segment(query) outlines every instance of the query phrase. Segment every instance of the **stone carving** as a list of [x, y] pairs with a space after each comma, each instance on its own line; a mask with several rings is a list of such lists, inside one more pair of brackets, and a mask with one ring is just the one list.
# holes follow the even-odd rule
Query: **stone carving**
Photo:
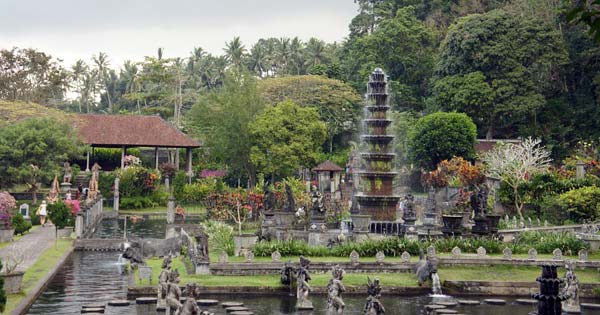
[[587, 261], [588, 259], [588, 251], [584, 249], [581, 249], [578, 253], [578, 257], [580, 261]]
[[263, 206], [264, 204], [264, 211], [267, 212], [271, 212], [274, 210], [276, 202], [275, 196], [268, 182], [267, 183], [266, 181], [263, 189], [264, 193], [264, 198], [265, 200]]
[[485, 210], [487, 206], [488, 192], [486, 185], [480, 185], [478, 188], [477, 193], [472, 194], [470, 198], [470, 203], [471, 207], [474, 211], [475, 217], [485, 217]]
[[308, 298], [311, 288], [308, 282], [311, 280], [310, 274], [308, 269], [311, 261], [303, 256], [300, 256], [300, 265], [298, 269], [296, 274], [297, 284], [297, 309], [313, 309], [312, 302]]
[[[87, 195], [86, 202], [90, 202], [96, 199], [98, 195], [98, 179], [95, 174], [93, 172], [89, 182], [87, 191]], [[118, 192], [118, 189], [115, 191]], [[118, 194], [117, 192], [117, 196], [118, 198]]]
[[533, 225], [531, 217], [526, 218], [528, 219], [528, 226], [529, 228], [533, 227]]
[[280, 281], [282, 285], [290, 286], [292, 283], [293, 279], [293, 275], [294, 269], [292, 265], [291, 261], [288, 260], [284, 265], [281, 270]]
[[537, 250], [533, 248], [531, 248], [528, 252], [528, 259], [537, 259]]
[[359, 260], [359, 254], [354, 250], [353, 250], [350, 255], [350, 262], [353, 264], [358, 264]]
[[64, 173], [63, 178], [63, 183], [71, 183], [72, 177], [72, 169], [69, 162], [65, 162], [63, 165], [63, 169]]
[[485, 257], [487, 254], [486, 249], [483, 247], [479, 247], [477, 250], [477, 256], [480, 257]]
[[452, 250], [451, 252], [452, 256], [452, 258], [459, 258], [461, 255], [461, 250], [460, 248], [455, 246]]
[[412, 194], [408, 193], [405, 197], [403, 207], [403, 218], [406, 224], [410, 225], [414, 225], [414, 221], [416, 220], [416, 214], [414, 210], [414, 197]]
[[514, 229], [518, 228], [518, 222], [516, 216], [513, 216], [512, 219], [513, 224], [513, 228], [516, 228]]
[[311, 197], [311, 204], [312, 202], [311, 210], [313, 215], [323, 215], [325, 211], [325, 208], [323, 200], [323, 196], [320, 191], [319, 191], [315, 185], [312, 186]]
[[553, 259], [556, 260], [561, 260], [563, 259], [562, 255], [562, 251], [558, 248], [557, 248], [552, 252], [553, 256]]
[[378, 251], [376, 254], [375, 259], [376, 257], [376, 262], [380, 264], [384, 263], [385, 255], [383, 251]]
[[579, 294], [579, 282], [576, 276], [574, 271], [575, 267], [575, 262], [571, 260], [567, 261], [565, 266], [566, 270], [565, 277], [565, 286], [563, 290], [562, 294], [568, 298], [564, 301], [562, 306], [563, 310], [567, 313], [580, 313]]
[[510, 248], [506, 247], [505, 247], [503, 251], [503, 259], [512, 259], [512, 250]]
[[176, 314], [183, 315], [200, 315], [200, 310], [196, 300], [200, 298], [201, 292], [200, 287], [195, 283], [187, 283], [182, 293], [186, 298], [184, 303], [181, 308]]
[[285, 185], [286, 197], [286, 201], [284, 207], [284, 211], [294, 213], [296, 210], [294, 198], [291, 188], [288, 184]]
[[168, 278], [167, 287], [166, 302], [167, 314], [175, 313], [173, 314], [179, 314], [182, 307], [181, 298], [182, 294], [181, 290], [179, 286], [180, 279], [178, 270], [176, 269], [170, 272]]
[[519, 226], [519, 228], [524, 229], [525, 227], [525, 222], [524, 221], [520, 221]]
[[245, 257], [245, 262], [248, 263], [252, 263], [254, 259], [254, 255], [252, 251], [251, 252], [250, 250], [246, 252]]
[[145, 262], [143, 257], [139, 249], [132, 246], [128, 243], [124, 243], [126, 244], [123, 244], [124, 248], [124, 250], [122, 254], [122, 257], [130, 261], [131, 266], [135, 269], [138, 265], [145, 265]]
[[342, 282], [345, 271], [338, 265], [332, 267], [332, 277], [329, 282], [327, 287], [328, 289], [327, 314], [342, 314], [344, 310], [345, 304], [343, 301], [342, 296], [343, 292], [345, 292], [345, 288]]
[[182, 246], [187, 242], [187, 235], [181, 232], [181, 235], [165, 239], [149, 238], [141, 238], [134, 236], [128, 236], [128, 241], [130, 245], [139, 251], [144, 258], [155, 257], [165, 257], [174, 254], [176, 257], [181, 251]]
[[434, 246], [429, 246], [427, 249], [427, 256], [428, 258], [435, 257], [436, 257], [436, 250]]
[[166, 301], [168, 290], [168, 285], [170, 277], [171, 270], [171, 264], [172, 260], [170, 256], [164, 258], [161, 267], [161, 271], [158, 277], [157, 300], [157, 308], [166, 308]]
[[407, 263], [410, 262], [410, 258], [411, 258], [410, 254], [406, 251], [404, 251], [401, 255], [401, 260], [403, 263]]
[[370, 277], [367, 277], [368, 281], [367, 285], [367, 289], [368, 297], [365, 305], [364, 312], [365, 315], [380, 315], [385, 313], [385, 309], [381, 303], [379, 299], [381, 298], [381, 286], [378, 278], [374, 278], [372, 283]]
[[224, 264], [228, 263], [228, 254], [224, 251], [222, 251], [219, 255], [218, 260], [219, 264]]
[[415, 270], [418, 280], [419, 286], [422, 286], [424, 282], [431, 279], [431, 275], [437, 272], [437, 259], [433, 256], [428, 255], [424, 257], [422, 250], [420, 250], [420, 255], [419, 260], [415, 266]]
[[208, 235], [203, 228], [197, 231], [194, 236], [195, 241], [196, 245], [195, 244], [196, 249], [195, 256], [197, 262], [210, 262], [209, 256], [209, 252]]
[[58, 181], [57, 175], [55, 175], [55, 176], [52, 183], [51, 188], [47, 197], [47, 199], [48, 203], [52, 204], [58, 201], [60, 192], [60, 187]]
[[549, 224], [547, 220], [544, 220], [544, 227], [548, 227], [549, 225]]
[[271, 254], [272, 261], [275, 262], [280, 262], [281, 260], [281, 255], [277, 250], [275, 251]]

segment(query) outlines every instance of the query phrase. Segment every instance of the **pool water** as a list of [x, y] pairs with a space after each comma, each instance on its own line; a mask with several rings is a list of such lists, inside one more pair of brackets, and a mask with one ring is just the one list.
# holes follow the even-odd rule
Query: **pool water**
[[[144, 238], [165, 238], [166, 225], [166, 218], [161, 219], [157, 218], [151, 218], [141, 215], [142, 220], [139, 220], [134, 223], [130, 217], [127, 217], [127, 236], [133, 235]], [[103, 218], [98, 224], [94, 233], [93, 238], [120, 238], [124, 237], [124, 226], [125, 218], [120, 217], [118, 218]], [[201, 222], [199, 218], [187, 218], [184, 222], [180, 220], [176, 221], [176, 223], [190, 223], [192, 224]]]

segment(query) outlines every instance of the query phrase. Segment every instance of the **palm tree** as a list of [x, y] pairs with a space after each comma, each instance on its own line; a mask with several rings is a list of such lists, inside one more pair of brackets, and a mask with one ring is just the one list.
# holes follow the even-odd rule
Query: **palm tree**
[[262, 78], [266, 74], [267, 70], [266, 63], [267, 65], [267, 59], [263, 43], [258, 42], [252, 46], [248, 60], [248, 69], [256, 74]]
[[309, 68], [312, 66], [320, 64], [324, 61], [325, 57], [325, 45], [324, 41], [314, 38], [310, 38], [306, 45], [306, 51], [307, 57], [306, 64]]
[[290, 39], [288, 38], [280, 38], [276, 47], [277, 49], [276, 53], [278, 62], [280, 66], [280, 69], [279, 69], [281, 73], [288, 73], [288, 66], [291, 60], [291, 54]]
[[[125, 83], [125, 92], [129, 94], [136, 93], [139, 89], [139, 85], [138, 81], [139, 77], [139, 70], [136, 64], [130, 61], [131, 60], [126, 60], [121, 71], [120, 75]], [[136, 106], [138, 113], [141, 111], [139, 97], [136, 97]]]
[[79, 95], [78, 108], [80, 114], [82, 111], [83, 96], [84, 80], [85, 75], [88, 70], [87, 66], [83, 60], [79, 59], [74, 64], [71, 69], [72, 70], [71, 75], [76, 90]]
[[113, 111], [112, 101], [110, 93], [109, 80], [109, 64], [108, 57], [105, 53], [101, 52], [97, 56], [93, 56], [93, 60], [96, 65], [96, 68], [98, 72], [98, 76], [103, 83], [106, 92], [108, 104], [108, 111], [111, 112]]
[[301, 41], [298, 37], [294, 37], [291, 42], [290, 47], [290, 54], [291, 62], [293, 65], [295, 69], [296, 75], [300, 75], [303, 71], [304, 60], [303, 45]]
[[232, 41], [225, 43], [226, 47], [224, 50], [226, 55], [227, 61], [228, 61], [235, 66], [238, 67], [242, 64], [243, 58], [246, 50], [239, 37], [235, 36]]

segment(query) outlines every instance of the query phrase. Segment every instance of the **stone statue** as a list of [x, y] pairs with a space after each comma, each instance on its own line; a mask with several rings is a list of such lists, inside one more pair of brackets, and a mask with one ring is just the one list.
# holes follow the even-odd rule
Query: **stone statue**
[[323, 196], [319, 191], [315, 185], [313, 185], [311, 190], [311, 200], [312, 204], [311, 209], [313, 214], [321, 215], [325, 213], [325, 209], [323, 201]]
[[380, 315], [385, 313], [385, 309], [379, 300], [381, 296], [381, 286], [378, 278], [375, 278], [371, 283], [371, 279], [368, 277], [367, 291], [368, 295], [367, 301], [365, 305], [364, 312], [365, 315]]
[[92, 173], [96, 175], [96, 178], [99, 178], [99, 171], [102, 169], [98, 163], [97, 162], [95, 163], [94, 164], [91, 169]]
[[567, 260], [565, 267], [566, 268], [565, 279], [565, 286], [562, 293], [569, 298], [563, 302], [562, 308], [565, 312], [570, 313], [580, 313], [579, 294], [579, 282], [574, 272], [575, 262], [571, 260]]
[[95, 173], [93, 172], [88, 186], [87, 197], [86, 201], [88, 202], [92, 201], [96, 199], [98, 195], [98, 178], [97, 178]]
[[71, 183], [72, 175], [72, 169], [69, 162], [65, 162], [63, 165], [64, 174], [63, 179], [63, 183]]
[[437, 262], [435, 258], [428, 255], [425, 258], [422, 250], [420, 250], [420, 255], [419, 262], [415, 265], [415, 270], [418, 280], [419, 286], [422, 286], [424, 282], [428, 280], [432, 280], [432, 274], [437, 272]]
[[303, 256], [300, 256], [300, 266], [298, 270], [296, 275], [297, 283], [297, 309], [313, 309], [312, 302], [308, 298], [311, 288], [308, 283], [311, 279], [308, 269], [311, 261]]
[[163, 259], [161, 268], [161, 272], [158, 277], [158, 281], [157, 308], [166, 307], [166, 299], [168, 291], [168, 285], [170, 274], [171, 264], [172, 260], [170, 256]]
[[170, 272], [167, 284], [166, 307], [167, 314], [170, 314], [173, 310], [175, 315], [179, 315], [181, 308], [182, 310], [181, 297], [182, 293], [179, 286], [180, 278], [179, 273], [177, 269]]
[[292, 190], [288, 183], [285, 185], [286, 197], [286, 202], [284, 206], [284, 211], [287, 212], [292, 212], [292, 213], [296, 211], [294, 198]]
[[60, 187], [58, 181], [57, 176], [56, 174], [52, 183], [50, 191], [47, 197], [47, 199], [48, 203], [52, 204], [58, 201], [60, 197], [59, 195], [60, 193]]
[[487, 206], [488, 193], [487, 189], [485, 185], [480, 185], [476, 193], [473, 194], [470, 199], [471, 208], [472, 208], [475, 214], [475, 217], [485, 217], [485, 210]]
[[345, 271], [338, 265], [332, 267], [332, 277], [328, 284], [328, 299], [327, 314], [343, 314], [345, 303], [343, 302], [342, 295], [344, 291], [345, 293], [345, 288], [342, 282]]
[[294, 273], [293, 267], [291, 261], [288, 260], [283, 266], [281, 270], [281, 274], [280, 281], [282, 285], [289, 286], [292, 284], [293, 278], [293, 271]]
[[208, 234], [204, 231], [203, 227], [201, 230], [197, 232], [194, 236], [196, 244], [196, 257], [199, 262], [209, 262], [209, 255], [208, 238]]
[[124, 248], [124, 250], [122, 254], [122, 257], [129, 260], [133, 269], [137, 268], [138, 265], [145, 265], [145, 262], [140, 252], [136, 248], [132, 247], [129, 243], [125, 243]]
[[275, 209], [276, 201], [275, 196], [268, 182], [267, 183], [266, 181], [263, 189], [264, 193], [264, 211], [267, 212], [271, 212]]
[[403, 206], [403, 219], [408, 223], [412, 225], [415, 222], [413, 222], [416, 218], [416, 214], [414, 208], [414, 196], [409, 193], [405, 196]]
[[180, 315], [200, 315], [200, 310], [196, 301], [196, 300], [200, 298], [201, 291], [199, 286], [195, 283], [187, 283], [183, 291], [183, 295], [187, 297], [179, 312]]

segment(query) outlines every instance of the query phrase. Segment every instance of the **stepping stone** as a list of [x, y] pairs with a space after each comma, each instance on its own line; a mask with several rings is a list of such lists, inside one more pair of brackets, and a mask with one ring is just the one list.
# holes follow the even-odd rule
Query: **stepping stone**
[[83, 308], [81, 311], [82, 314], [95, 313], [104, 313], [105, 309], [103, 308]]
[[104, 309], [105, 307], [105, 305], [101, 305], [97, 304], [99, 305], [83, 305], [82, 308], [83, 309], [97, 308], [101, 308]]
[[426, 305], [425, 308], [427, 310], [437, 310], [446, 308], [446, 306], [434, 304], [429, 304], [431, 305]]
[[156, 308], [156, 312], [160, 312], [161, 313], [166, 312], [166, 307], [164, 306], [160, 306]]
[[131, 303], [127, 300], [111, 300], [113, 301], [109, 301], [108, 304], [110, 306], [116, 306], [120, 307], [125, 306], [129, 306], [130, 304]]
[[486, 304], [495, 305], [505, 305], [506, 303], [506, 301], [501, 299], [484, 299], [484, 301]]
[[461, 305], [479, 305], [480, 303], [480, 301], [474, 300], [457, 300], [457, 302]]
[[233, 311], [235, 312], [231, 312], [230, 315], [254, 315], [254, 313], [250, 311]]
[[518, 304], [527, 305], [535, 305], [539, 302], [537, 300], [531, 299], [518, 299], [514, 301]]
[[437, 301], [436, 304], [448, 307], [458, 306], [458, 302], [454, 301]]
[[458, 311], [450, 309], [439, 309], [434, 311], [435, 314], [458, 314]]
[[221, 305], [224, 308], [240, 306], [240, 307], [244, 305], [243, 303], [239, 302], [233, 302], [229, 301], [231, 302], [222, 302]]
[[224, 309], [228, 312], [241, 311], [249, 311], [249, 309], [245, 307], [241, 306], [231, 306], [233, 307], [228, 307]]
[[136, 304], [154, 304], [157, 302], [157, 298], [155, 297], [139, 297], [141, 298], [136, 298]]
[[588, 309], [600, 309], [600, 304], [586, 303], [580, 303], [581, 308]]
[[212, 299], [199, 299], [198, 301], [197, 299], [197, 304], [201, 306], [209, 306], [216, 305], [220, 302], [218, 300]]

